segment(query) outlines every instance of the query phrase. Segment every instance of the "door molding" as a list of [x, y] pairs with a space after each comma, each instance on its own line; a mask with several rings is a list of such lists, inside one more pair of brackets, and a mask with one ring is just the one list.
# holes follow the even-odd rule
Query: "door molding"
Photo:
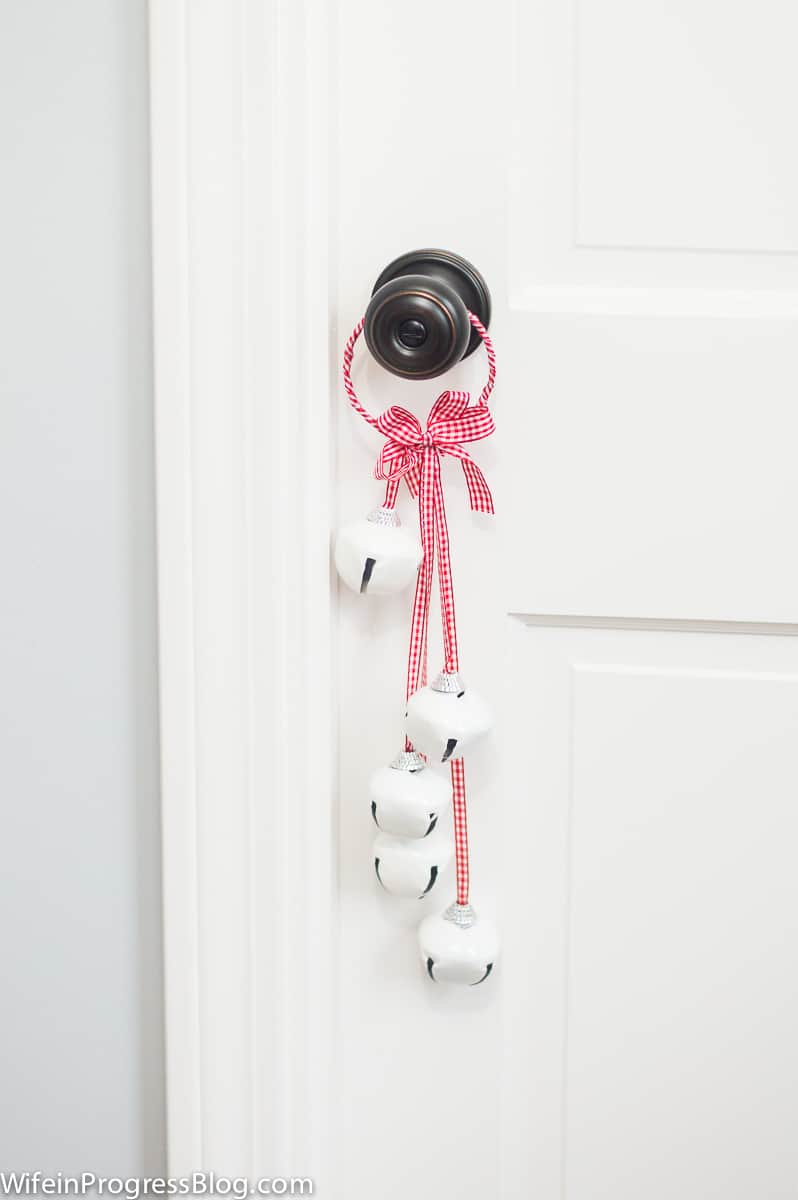
[[330, 308], [330, 130], [334, 121], [329, 65], [329, 17], [327, 0], [151, 0], [151, 105], [166, 1033], [170, 1175], [211, 1168], [223, 1173], [320, 1175], [325, 1157], [333, 1014], [335, 725], [331, 662], [332, 595], [328, 556], [333, 447], [331, 348], [335, 336]]

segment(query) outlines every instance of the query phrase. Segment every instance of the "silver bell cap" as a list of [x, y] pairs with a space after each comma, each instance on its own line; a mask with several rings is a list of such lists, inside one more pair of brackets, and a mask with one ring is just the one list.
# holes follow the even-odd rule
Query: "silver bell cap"
[[432, 690], [442, 693], [460, 695], [465, 691], [465, 684], [460, 674], [455, 672], [446, 672], [442, 671], [436, 677], [430, 685]]
[[411, 772], [417, 772], [423, 770], [427, 764], [424, 759], [417, 751], [401, 751], [397, 755], [389, 764], [392, 769]]
[[367, 520], [382, 527], [395, 528], [401, 526], [401, 521], [397, 512], [393, 509], [383, 507], [379, 507], [368, 514]]
[[443, 914], [444, 919], [451, 922], [460, 928], [466, 929], [471, 927], [477, 922], [477, 915], [470, 903], [464, 905], [454, 902], [447, 908]]

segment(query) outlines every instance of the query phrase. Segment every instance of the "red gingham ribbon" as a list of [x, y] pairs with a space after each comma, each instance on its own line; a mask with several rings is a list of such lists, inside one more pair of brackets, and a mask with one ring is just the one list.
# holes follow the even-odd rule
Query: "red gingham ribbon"
[[[495, 427], [487, 402], [495, 382], [495, 353], [486, 329], [475, 315], [469, 313], [469, 320], [480, 335], [485, 346], [489, 365], [488, 379], [477, 404], [471, 407], [469, 392], [447, 390], [438, 397], [429, 414], [425, 431], [413, 413], [395, 405], [375, 419], [360, 403], [352, 383], [351, 369], [354, 347], [363, 330], [364, 320], [360, 320], [347, 341], [343, 363], [344, 385], [353, 408], [375, 429], [387, 436], [375, 468], [375, 477], [387, 481], [384, 507], [394, 508], [400, 480], [404, 478], [412, 497], [418, 496], [423, 557], [417, 580], [411, 625], [406, 692], [407, 698], [427, 682], [429, 613], [433, 573], [437, 550], [440, 598], [446, 673], [460, 670], [448, 531], [440, 466], [441, 457], [446, 454], [461, 460], [472, 510], [494, 513], [493, 500], [484, 474], [461, 444], [491, 436]], [[469, 863], [464, 760], [460, 758], [451, 761], [458, 905], [469, 903]]]
[[469, 407], [470, 393], [459, 391], [445, 391], [437, 399], [429, 415], [425, 433], [415, 415], [395, 405], [377, 418], [376, 428], [387, 437], [375, 469], [375, 477], [392, 482], [404, 477], [412, 497], [419, 494], [424, 455], [432, 449], [439, 455], [452, 455], [461, 461], [467, 485], [472, 510], [494, 513], [492, 497], [483, 473], [460, 443], [474, 441], [490, 436], [495, 430], [492, 414], [486, 403]]

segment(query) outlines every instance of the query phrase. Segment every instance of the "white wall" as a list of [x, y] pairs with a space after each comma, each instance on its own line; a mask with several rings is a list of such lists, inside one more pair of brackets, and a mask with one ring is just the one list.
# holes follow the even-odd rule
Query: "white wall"
[[4, 1168], [148, 1174], [164, 1167], [161, 1001], [148, 181], [146, 0], [8, 0], [0, 6], [0, 339], [0, 876], [0, 1166]]

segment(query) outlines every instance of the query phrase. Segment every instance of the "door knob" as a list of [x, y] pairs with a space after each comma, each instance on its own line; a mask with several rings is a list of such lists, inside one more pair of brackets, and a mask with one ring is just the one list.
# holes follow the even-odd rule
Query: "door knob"
[[486, 328], [489, 324], [491, 303], [489, 290], [482, 276], [472, 264], [454, 253], [437, 249], [423, 249], [404, 254], [390, 263], [376, 281], [365, 316], [364, 336], [371, 354], [385, 369], [404, 378], [421, 380], [438, 376], [472, 353], [480, 344], [481, 338], [469, 321], [468, 312], [475, 314]]

